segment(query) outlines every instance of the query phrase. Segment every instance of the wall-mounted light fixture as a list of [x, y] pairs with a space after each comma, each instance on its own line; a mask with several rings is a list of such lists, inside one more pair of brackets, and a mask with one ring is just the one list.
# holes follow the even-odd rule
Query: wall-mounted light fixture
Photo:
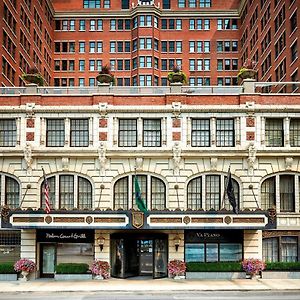
[[181, 237], [180, 239], [179, 235], [176, 235], [173, 240], [174, 242], [174, 244], [176, 252], [177, 252], [180, 245]]
[[100, 248], [100, 251], [102, 251], [104, 246], [105, 240], [105, 238], [101, 236], [97, 238], [97, 242]]

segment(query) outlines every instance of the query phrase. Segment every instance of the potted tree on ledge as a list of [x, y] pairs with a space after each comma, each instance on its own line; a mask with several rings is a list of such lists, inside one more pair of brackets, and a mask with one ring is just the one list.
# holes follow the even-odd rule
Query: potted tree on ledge
[[247, 79], [256, 79], [257, 72], [258, 71], [254, 69], [255, 62], [250, 59], [247, 59], [244, 63], [239, 72], [237, 76], [239, 80], [240, 79], [242, 80]]
[[29, 84], [31, 83], [36, 84], [39, 86], [43, 86], [44, 84], [44, 80], [42, 76], [39, 72], [37, 68], [35, 67], [33, 67], [28, 69], [27, 73], [25, 73], [22, 75], [22, 79], [25, 80], [26, 83]]
[[104, 65], [99, 73], [99, 74], [96, 78], [98, 82], [103, 83], [105, 83], [115, 85], [115, 80], [114, 76], [111, 72], [110, 66]]
[[187, 83], [187, 77], [185, 73], [177, 66], [175, 65], [172, 72], [169, 72], [167, 78], [170, 83]]

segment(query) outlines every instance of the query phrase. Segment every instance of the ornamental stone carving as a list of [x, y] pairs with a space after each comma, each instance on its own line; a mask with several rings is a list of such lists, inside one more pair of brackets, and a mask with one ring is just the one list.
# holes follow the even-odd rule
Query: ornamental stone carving
[[217, 170], [218, 158], [216, 157], [211, 157], [210, 161], [211, 169], [212, 171], [216, 171]]
[[286, 170], [291, 170], [292, 168], [293, 162], [293, 158], [291, 157], [286, 157], [285, 160], [285, 166]]
[[27, 118], [31, 118], [35, 115], [34, 114], [35, 103], [26, 103], [26, 116]]
[[172, 147], [173, 153], [173, 163], [174, 169], [173, 167], [174, 173], [175, 175], [179, 175], [179, 171], [181, 166], [181, 150], [179, 142], [175, 142], [173, 148]]
[[254, 166], [256, 159], [256, 154], [257, 150], [254, 143], [250, 143], [249, 145], [248, 152], [248, 159], [247, 157], [248, 167], [249, 172], [251, 175], [253, 174]]
[[105, 118], [107, 114], [107, 108], [108, 104], [106, 103], [99, 103], [99, 113], [101, 117], [101, 118]]
[[62, 160], [62, 170], [64, 171], [68, 171], [69, 169], [69, 158], [65, 157], [63, 157]]
[[101, 142], [99, 147], [98, 150], [99, 167], [100, 173], [102, 173], [104, 174], [106, 170], [107, 159], [106, 156], [106, 147], [104, 143], [105, 142]]
[[177, 118], [179, 117], [181, 113], [181, 109], [182, 107], [181, 102], [174, 102], [172, 103], [173, 113], [174, 117]]
[[138, 171], [142, 171], [143, 169], [143, 162], [144, 162], [143, 158], [139, 157], [135, 158], [135, 170]]
[[26, 143], [26, 145], [24, 149], [24, 154], [25, 168], [27, 171], [28, 175], [31, 175], [32, 171], [33, 160], [32, 155], [32, 147], [30, 143]]

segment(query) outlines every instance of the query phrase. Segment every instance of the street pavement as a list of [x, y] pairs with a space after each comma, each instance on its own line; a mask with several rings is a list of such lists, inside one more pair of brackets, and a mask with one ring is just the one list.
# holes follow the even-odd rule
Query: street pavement
[[224, 280], [188, 280], [184, 279], [176, 280], [170, 278], [141, 280], [142, 279], [116, 279], [113, 278], [105, 280], [68, 281], [55, 281], [52, 279], [43, 279], [31, 280], [26, 282], [20, 281], [5, 281], [0, 282], [0, 299], [5, 299], [1, 297], [1, 293], [26, 292], [95, 292], [99, 291], [104, 292], [134, 292], [159, 292], [210, 291], [261, 291], [290, 290], [288, 291], [299, 290], [300, 295], [300, 279], [246, 279]]

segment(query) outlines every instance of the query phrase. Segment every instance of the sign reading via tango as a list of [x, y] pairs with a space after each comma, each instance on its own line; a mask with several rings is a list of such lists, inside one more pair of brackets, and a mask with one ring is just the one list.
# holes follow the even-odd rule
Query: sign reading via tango
[[50, 230], [45, 229], [47, 230], [39, 230], [37, 233], [37, 241], [40, 242], [57, 242], [62, 243], [66, 242], [71, 243], [93, 243], [94, 241], [94, 231], [92, 230], [83, 230], [77, 229], [71, 230], [60, 230], [56, 229]]

